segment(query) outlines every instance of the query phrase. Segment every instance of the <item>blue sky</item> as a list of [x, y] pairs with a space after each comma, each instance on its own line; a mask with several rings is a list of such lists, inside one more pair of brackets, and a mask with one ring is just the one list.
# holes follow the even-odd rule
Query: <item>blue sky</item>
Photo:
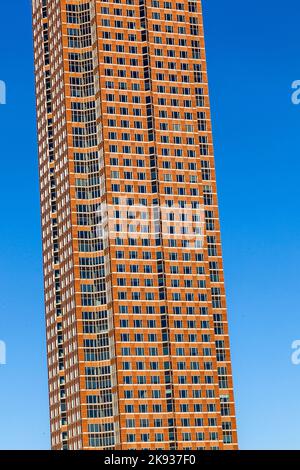
[[[299, 396], [300, 382], [300, 367], [293, 366], [290, 359], [292, 341], [300, 338], [299, 272], [300, 256], [299, 178], [300, 170], [300, 106], [291, 105], [291, 83], [300, 78], [299, 23], [300, 3], [295, 0], [288, 0], [284, 3], [272, 0], [228, 1], [203, 0], [221, 218], [239, 432], [240, 448], [245, 449], [300, 449], [298, 426], [300, 418]], [[7, 81], [7, 106], [0, 106], [0, 153], [2, 162], [1, 209], [0, 336], [7, 344], [7, 366], [0, 366], [0, 449], [47, 449], [49, 445], [48, 409], [41, 257], [39, 205], [34, 103], [30, 1], [2, 2], [0, 22], [0, 80]]]

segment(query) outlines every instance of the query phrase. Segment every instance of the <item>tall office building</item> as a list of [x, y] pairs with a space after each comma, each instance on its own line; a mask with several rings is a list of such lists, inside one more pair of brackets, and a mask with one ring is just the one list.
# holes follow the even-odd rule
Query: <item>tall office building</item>
[[237, 449], [237, 440], [220, 237], [203, 29], [200, 0], [34, 0], [33, 17], [44, 273], [52, 449]]

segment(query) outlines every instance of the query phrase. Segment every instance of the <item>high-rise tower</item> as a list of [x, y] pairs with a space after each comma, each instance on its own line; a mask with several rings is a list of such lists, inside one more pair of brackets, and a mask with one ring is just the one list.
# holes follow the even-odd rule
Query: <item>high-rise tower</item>
[[201, 7], [201, 0], [83, 0], [33, 0], [33, 16], [44, 271], [52, 449], [237, 449], [237, 441], [214, 163]]

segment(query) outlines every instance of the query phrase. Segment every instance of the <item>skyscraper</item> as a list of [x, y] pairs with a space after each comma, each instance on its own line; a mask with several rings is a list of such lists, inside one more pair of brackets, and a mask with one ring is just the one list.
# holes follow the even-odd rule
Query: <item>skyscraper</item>
[[214, 162], [201, 6], [200, 0], [89, 0], [33, 0], [33, 17], [44, 274], [52, 449], [237, 449], [237, 440]]

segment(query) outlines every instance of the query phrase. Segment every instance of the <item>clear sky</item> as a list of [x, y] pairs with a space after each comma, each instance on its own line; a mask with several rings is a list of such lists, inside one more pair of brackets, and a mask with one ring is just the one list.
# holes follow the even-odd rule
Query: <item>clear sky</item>
[[[300, 258], [299, 180], [300, 168], [300, 106], [291, 105], [291, 83], [300, 78], [299, 25], [300, 0], [251, 0], [203, 0], [220, 206], [234, 374], [240, 445], [241, 449], [300, 449], [299, 422], [300, 367], [291, 364], [291, 342], [300, 338], [299, 272]], [[16, 2], [2, 2], [0, 20], [0, 79], [7, 82], [7, 106], [0, 106], [0, 147], [2, 182], [0, 189], [1, 226], [0, 313], [0, 339], [7, 342], [7, 366], [0, 366], [0, 449], [47, 449], [49, 445], [48, 408], [41, 256], [38, 180], [34, 103], [30, 1], [23, 0]]]

